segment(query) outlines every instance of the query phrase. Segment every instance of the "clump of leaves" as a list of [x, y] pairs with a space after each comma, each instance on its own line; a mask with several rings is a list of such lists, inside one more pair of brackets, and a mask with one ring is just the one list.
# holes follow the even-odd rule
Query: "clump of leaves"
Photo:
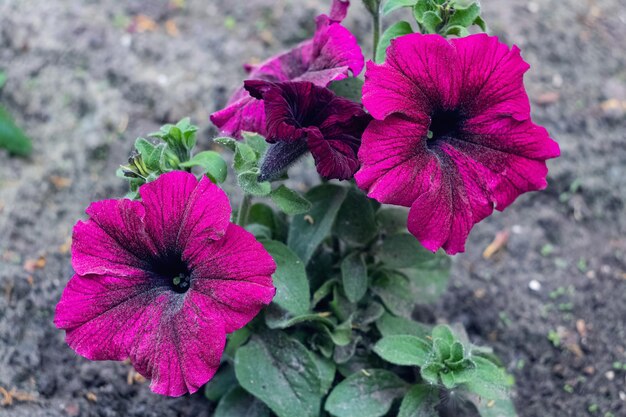
[[154, 180], [161, 174], [175, 170], [191, 171], [192, 168], [197, 167], [201, 170], [200, 175], [207, 175], [214, 183], [222, 183], [226, 180], [227, 172], [227, 166], [220, 154], [214, 151], [205, 151], [194, 154], [193, 151], [196, 144], [197, 126], [191, 124], [189, 118], [184, 118], [176, 124], [167, 124], [161, 127], [159, 131], [147, 135], [151, 140], [140, 137], [135, 142], [135, 151], [130, 157], [127, 165], [122, 165], [118, 171], [118, 176], [128, 179], [130, 191], [126, 197], [133, 198], [139, 197], [137, 191], [141, 185]]

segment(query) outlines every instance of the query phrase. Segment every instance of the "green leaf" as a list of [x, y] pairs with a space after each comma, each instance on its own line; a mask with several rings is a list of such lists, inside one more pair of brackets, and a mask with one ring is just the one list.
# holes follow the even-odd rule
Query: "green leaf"
[[474, 25], [477, 25], [483, 32], [487, 32], [488, 28], [486, 23], [483, 19], [483, 18], [479, 16], [479, 17], [476, 18], [474, 22]]
[[443, 21], [437, 12], [433, 11], [429, 11], [423, 14], [423, 18], [422, 27], [425, 33], [432, 34], [438, 33], [439, 27]]
[[231, 389], [238, 384], [237, 381], [234, 370], [230, 364], [223, 363], [217, 373], [213, 377], [205, 386], [205, 397], [211, 401], [217, 401], [225, 395]]
[[277, 267], [276, 271], [273, 276], [273, 282], [276, 289], [276, 295], [272, 301], [295, 316], [307, 314], [309, 312], [310, 294], [309, 284], [303, 262], [287, 246], [280, 242], [276, 241], [265, 241], [261, 243], [270, 254], [276, 263]]
[[342, 283], [347, 299], [353, 303], [360, 301], [367, 291], [368, 285], [367, 267], [361, 254], [357, 252], [355, 252], [345, 257], [341, 264]]
[[387, 309], [398, 316], [410, 317], [415, 305], [411, 292], [410, 282], [407, 278], [399, 273], [392, 271], [377, 271], [372, 278], [371, 289], [374, 294], [378, 295]]
[[392, 40], [396, 38], [404, 35], [413, 33], [413, 30], [409, 22], [403, 21], [399, 21], [394, 24], [385, 30], [380, 39], [377, 47], [375, 59], [376, 63], [381, 63], [385, 61], [387, 49], [390, 45]]
[[358, 103], [361, 103], [362, 99], [362, 88], [364, 83], [362, 79], [354, 77], [350, 77], [342, 80], [332, 82], [329, 87], [337, 96], [343, 97]]
[[364, 327], [379, 320], [385, 314], [385, 310], [383, 306], [379, 303], [375, 301], [369, 301], [366, 307], [358, 309], [354, 316], [354, 324], [360, 328]]
[[236, 331], [227, 335], [227, 341], [224, 353], [225, 358], [230, 360], [234, 359], [237, 349], [242, 345], [247, 342], [250, 336], [251, 332], [248, 327], [244, 327]]
[[432, 336], [433, 340], [439, 339], [445, 342], [446, 344], [451, 345], [456, 341], [456, 337], [450, 327], [446, 325], [438, 325], [433, 328], [432, 332]]
[[430, 335], [431, 331], [429, 327], [423, 324], [407, 318], [394, 316], [386, 312], [381, 318], [376, 321], [376, 326], [383, 337], [395, 335], [411, 335], [423, 339]]
[[429, 385], [419, 384], [413, 386], [409, 392], [405, 396], [401, 404], [399, 412], [397, 417], [438, 417], [439, 415], [435, 407], [440, 403], [439, 391], [435, 386]]
[[248, 393], [240, 387], [237, 386], [228, 392], [221, 400], [217, 406], [213, 415], [215, 417], [270, 417], [270, 410], [260, 401]]
[[236, 139], [228, 137], [219, 137], [214, 139], [214, 143], [215, 142], [225, 147], [234, 152], [236, 150], [238, 141]]
[[402, 233], [386, 237], [377, 254], [382, 262], [389, 268], [409, 268], [418, 267], [433, 261], [436, 257], [431, 252], [424, 248], [414, 236], [406, 233]]
[[246, 171], [252, 168], [256, 167], [256, 163], [258, 159], [258, 156], [252, 147], [244, 143], [240, 142], [236, 142], [236, 147], [234, 156], [233, 161], [233, 167], [236, 172], [241, 172]]
[[388, 0], [383, 7], [382, 12], [383, 15], [386, 15], [398, 9], [405, 7], [412, 7], [416, 4], [417, 0]]
[[8, 150], [12, 154], [20, 156], [28, 156], [32, 150], [32, 145], [30, 140], [22, 130], [15, 123], [4, 107], [0, 106], [0, 147]]
[[249, 170], [241, 173], [237, 176], [237, 180], [238, 184], [242, 189], [246, 193], [256, 196], [264, 196], [268, 195], [271, 191], [271, 185], [268, 181], [258, 182], [259, 168], [253, 168]]
[[324, 184], [310, 190], [305, 196], [312, 204], [311, 210], [305, 215], [298, 215], [294, 216], [289, 230], [288, 241], [288, 246], [302, 259], [305, 264], [309, 262], [313, 254], [321, 242], [329, 235], [336, 216], [346, 195], [347, 191], [345, 187], [332, 184]]
[[2, 70], [0, 70], [0, 89], [5, 85], [7, 78], [6, 72]]
[[295, 416], [310, 417], [318, 417], [321, 401], [322, 384], [317, 362], [312, 353], [296, 340], [279, 331], [273, 331], [254, 337], [249, 343], [238, 350], [235, 359], [235, 370], [237, 378], [243, 388], [265, 403], [279, 417], [291, 417]]
[[407, 233], [407, 227], [408, 209], [401, 207], [383, 207], [376, 214], [376, 220], [382, 231], [383, 232], [388, 235], [394, 235], [402, 232]]
[[424, 16], [427, 12], [436, 10], [436, 6], [429, 0], [417, 0], [413, 9], [413, 13], [416, 20], [420, 25], [424, 23]]
[[226, 180], [227, 174], [227, 164], [218, 152], [212, 151], [203, 151], [193, 156], [190, 160], [179, 164], [182, 167], [187, 167], [200, 166], [208, 177], [215, 183], [221, 184]]
[[480, 16], [480, 7], [477, 3], [473, 3], [466, 7], [459, 7], [458, 4], [455, 8], [455, 11], [450, 18], [448, 22], [449, 26], [458, 26], [466, 28], [474, 24], [475, 20]]
[[245, 229], [254, 235], [257, 240], [272, 240], [272, 231], [266, 226], [254, 223], [250, 223], [245, 226]]
[[376, 343], [373, 349], [381, 358], [392, 364], [406, 366], [422, 366], [427, 362], [432, 350], [432, 345], [425, 340], [413, 336], [405, 335], [396, 335], [394, 336], [388, 336], [383, 338]]
[[378, 233], [375, 220], [375, 213], [368, 197], [361, 191], [351, 186], [348, 190], [345, 198], [338, 213], [334, 227], [334, 231], [340, 238], [353, 245], [358, 246], [363, 246], [370, 242]]
[[334, 362], [317, 354], [313, 354], [313, 358], [315, 359], [320, 376], [320, 382], [321, 394], [327, 394], [331, 387], [334, 381], [336, 372], [336, 367]]
[[476, 367], [473, 371], [472, 377], [465, 383], [465, 388], [469, 391], [489, 400], [493, 400], [502, 399], [506, 397], [510, 383], [508, 375], [502, 369], [492, 362], [480, 356], [473, 356], [471, 360], [475, 363]]
[[308, 212], [311, 208], [311, 203], [299, 193], [286, 187], [285, 185], [281, 185], [270, 193], [270, 196], [272, 200], [280, 210], [289, 215], [294, 215]]
[[263, 136], [257, 133], [243, 131], [242, 136], [246, 144], [256, 152], [257, 158], [263, 155], [267, 149], [268, 144]]
[[385, 415], [389, 410], [394, 400], [406, 392], [407, 384], [395, 374], [389, 371], [381, 369], [371, 369], [356, 373], [347, 378], [335, 387], [328, 397], [324, 409], [336, 417], [379, 417]]
[[475, 398], [473, 402], [479, 412], [481, 417], [516, 417], [517, 415], [513, 402], [509, 398], [497, 399], [499, 400], [486, 401], [483, 399]]
[[462, 26], [448, 26], [446, 30], [445, 35], [448, 36], [453, 35], [459, 37], [465, 37], [470, 35], [469, 31], [464, 27]]
[[329, 328], [334, 328], [335, 325], [332, 321], [318, 313], [312, 313], [296, 316], [281, 308], [275, 304], [272, 304], [265, 309], [265, 322], [269, 329], [284, 329], [303, 323], [308, 323], [312, 325], [317, 324], [325, 333], [327, 329], [323, 329], [322, 326]]

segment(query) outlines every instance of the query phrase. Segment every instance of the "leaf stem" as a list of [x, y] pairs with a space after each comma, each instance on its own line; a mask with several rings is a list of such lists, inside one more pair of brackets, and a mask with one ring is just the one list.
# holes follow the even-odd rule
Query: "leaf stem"
[[237, 226], [238, 225], [244, 228], [247, 223], [251, 205], [252, 199], [252, 195], [245, 193], [243, 197], [240, 204], [236, 222]]

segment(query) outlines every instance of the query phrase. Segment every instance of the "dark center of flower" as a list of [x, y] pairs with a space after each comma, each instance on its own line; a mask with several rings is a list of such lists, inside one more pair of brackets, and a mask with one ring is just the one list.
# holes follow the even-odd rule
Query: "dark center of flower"
[[462, 116], [459, 110], [436, 110], [431, 116], [431, 121], [428, 133], [428, 141], [432, 142], [445, 137], [456, 137], [462, 125]]
[[191, 278], [188, 274], [184, 273], [180, 273], [180, 274], [174, 277], [171, 284], [174, 291], [178, 293], [184, 293], [188, 290], [190, 286]]
[[180, 256], [165, 256], [164, 259], [161, 259], [155, 263], [153, 270], [156, 276], [165, 281], [165, 283], [173, 291], [180, 294], [184, 293], [189, 290], [191, 283], [191, 274], [185, 262], [180, 259]]

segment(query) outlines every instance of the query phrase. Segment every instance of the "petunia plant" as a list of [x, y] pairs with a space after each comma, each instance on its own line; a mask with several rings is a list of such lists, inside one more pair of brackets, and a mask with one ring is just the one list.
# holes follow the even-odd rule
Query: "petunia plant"
[[[158, 394], [178, 396], [203, 390], [217, 417], [269, 416], [286, 417], [415, 417], [458, 416], [515, 417], [509, 394], [514, 381], [490, 348], [473, 345], [462, 326], [420, 321], [419, 309], [436, 302], [447, 286], [453, 254], [463, 252], [471, 229], [495, 210], [503, 210], [523, 193], [546, 188], [546, 160], [559, 156], [559, 148], [544, 129], [532, 122], [523, 77], [528, 68], [519, 51], [480, 31], [487, 29], [477, 2], [446, 0], [363, 0], [373, 20], [373, 59], [366, 63], [357, 39], [342, 25], [350, 2], [333, 0], [329, 14], [317, 16], [313, 38], [258, 65], [245, 67], [247, 76], [225, 107], [210, 117], [220, 133], [213, 141], [213, 150], [196, 151], [198, 128], [185, 119], [137, 140], [131, 157], [117, 172], [130, 183], [127, 197], [92, 203], [74, 229], [72, 249], [73, 274], [57, 306], [55, 324], [66, 331], [67, 344], [79, 354], [91, 360], [128, 360]], [[413, 20], [392, 23], [381, 33], [381, 23], [403, 8]], [[299, 165], [299, 176], [289, 177], [293, 165]]]

